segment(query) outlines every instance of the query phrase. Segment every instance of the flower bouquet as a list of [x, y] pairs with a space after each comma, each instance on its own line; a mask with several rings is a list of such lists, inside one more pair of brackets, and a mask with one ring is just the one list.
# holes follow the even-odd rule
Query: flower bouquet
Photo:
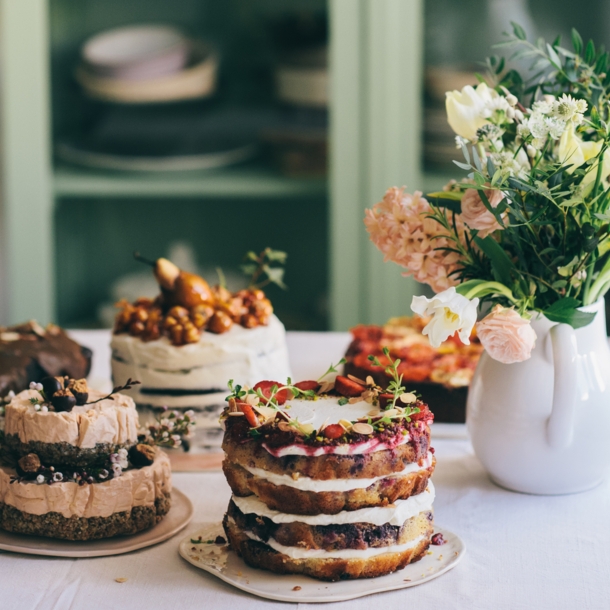
[[466, 344], [475, 323], [478, 335], [489, 356], [506, 364], [529, 359], [537, 337], [530, 321], [542, 313], [548, 320], [578, 328], [589, 324], [596, 314], [580, 309], [601, 299], [610, 287], [610, 154], [607, 150], [610, 142], [610, 86], [609, 55], [591, 41], [585, 46], [578, 32], [572, 30], [572, 50], [561, 47], [559, 37], [551, 45], [542, 40], [532, 44], [521, 27], [513, 23], [513, 30], [499, 46], [515, 49], [508, 61], [532, 61], [526, 74], [506, 67], [506, 59], [495, 56], [488, 58], [486, 76], [477, 75], [480, 84], [446, 93], [447, 116], [464, 159], [454, 163], [467, 173], [462, 180], [449, 183], [443, 190], [423, 197], [421, 191], [410, 195], [402, 188], [389, 188], [382, 201], [366, 212], [365, 223], [371, 239], [386, 258], [406, 268], [405, 274], [431, 286], [436, 295], [431, 298], [415, 296], [411, 306], [415, 313], [432, 316], [424, 330], [435, 347], [456, 332]]

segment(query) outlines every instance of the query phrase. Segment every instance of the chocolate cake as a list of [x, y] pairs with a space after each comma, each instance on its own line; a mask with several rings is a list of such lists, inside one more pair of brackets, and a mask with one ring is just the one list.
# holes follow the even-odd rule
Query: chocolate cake
[[[433, 348], [422, 331], [428, 320], [421, 317], [402, 317], [390, 319], [384, 326], [360, 325], [351, 329], [352, 339], [345, 356], [344, 374], [364, 378], [370, 375], [380, 386], [385, 386], [391, 378], [383, 371], [388, 362], [382, 348], [387, 347], [392, 358], [400, 359], [399, 370], [406, 388], [425, 396], [437, 422], [464, 423], [468, 388], [483, 349], [473, 330], [470, 345], [464, 345], [457, 336], [450, 337], [440, 348]], [[378, 357], [381, 367], [372, 363], [368, 356]]]
[[430, 479], [435, 466], [434, 451], [430, 445], [430, 425], [434, 417], [423, 400], [394, 383], [385, 390], [370, 377], [364, 380], [338, 375], [334, 366], [320, 380], [281, 384], [271, 381], [259, 382], [252, 389], [235, 385], [221, 419], [225, 428], [223, 469], [233, 493], [223, 524], [231, 546], [250, 565], [283, 574], [303, 574], [329, 581], [380, 576], [402, 568], [423, 556], [432, 538], [434, 488]]
[[0, 397], [4, 397], [10, 392], [18, 393], [28, 388], [31, 382], [40, 382], [45, 376], [62, 376], [67, 375], [75, 379], [86, 378], [90, 371], [92, 351], [76, 343], [58, 326], [49, 323], [45, 329], [33, 320], [24, 324], [10, 327], [0, 327]]
[[139, 435], [138, 415], [132, 399], [120, 394], [104, 395], [88, 388], [84, 379], [75, 380], [68, 377], [46, 377], [39, 383], [32, 382], [30, 389], [20, 392], [5, 406], [5, 427], [2, 444], [2, 463], [0, 467], [0, 528], [17, 533], [73, 540], [88, 540], [135, 533], [154, 525], [168, 512], [171, 504], [171, 474], [168, 456]]

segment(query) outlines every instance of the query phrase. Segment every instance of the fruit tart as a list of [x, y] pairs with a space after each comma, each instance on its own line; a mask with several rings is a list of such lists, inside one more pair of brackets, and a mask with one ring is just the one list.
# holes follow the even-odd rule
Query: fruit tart
[[[468, 387], [483, 349], [473, 330], [469, 345], [463, 345], [456, 333], [438, 348], [432, 347], [422, 331], [429, 320], [420, 316], [392, 318], [384, 326], [360, 325], [351, 329], [352, 339], [345, 356], [344, 372], [359, 377], [372, 376], [378, 384], [385, 385], [389, 379], [384, 369], [389, 362], [383, 348], [388, 348], [390, 356], [400, 360], [399, 368], [404, 383], [415, 391], [425, 395], [438, 422], [464, 422]], [[376, 366], [371, 357], [376, 357], [382, 366]]]

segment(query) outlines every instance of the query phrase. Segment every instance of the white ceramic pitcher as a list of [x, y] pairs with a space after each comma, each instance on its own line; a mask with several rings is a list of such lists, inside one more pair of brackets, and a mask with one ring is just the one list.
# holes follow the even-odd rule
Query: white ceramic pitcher
[[564, 494], [584, 491], [598, 485], [610, 472], [610, 349], [607, 342], [604, 299], [581, 310], [596, 313], [595, 319], [588, 326], [575, 330], [570, 325], [553, 323], [541, 315], [531, 323], [538, 336], [531, 358], [522, 363], [502, 364], [483, 353], [470, 387], [467, 406], [467, 425], [475, 452], [495, 483], [511, 490], [535, 494]]

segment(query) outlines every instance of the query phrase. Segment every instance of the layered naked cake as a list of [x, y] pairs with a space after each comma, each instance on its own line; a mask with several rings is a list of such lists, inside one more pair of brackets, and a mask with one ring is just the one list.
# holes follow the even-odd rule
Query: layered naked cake
[[161, 288], [161, 294], [155, 299], [140, 299], [132, 304], [121, 302], [112, 339], [112, 372], [115, 383], [122, 383], [129, 378], [139, 379], [142, 383], [128, 392], [146, 418], [163, 407], [193, 410], [196, 415], [198, 430], [195, 444], [220, 446], [223, 432], [218, 428], [218, 417], [224, 405], [226, 379], [231, 377], [243, 379], [245, 383], [254, 384], [258, 379], [271, 376], [286, 376], [290, 374], [284, 326], [273, 313], [272, 305], [261, 289], [253, 288], [232, 293], [221, 286], [210, 287], [203, 278], [180, 270], [164, 258], [154, 262], [154, 271]]
[[88, 540], [135, 533], [157, 524], [169, 510], [171, 503], [171, 476], [168, 456], [146, 439], [139, 435], [138, 415], [132, 398], [119, 394], [104, 395], [88, 388], [85, 381], [59, 377], [48, 377], [40, 384], [32, 384], [32, 388], [17, 394], [7, 406], [0, 472], [0, 528], [13, 532], [73, 540]]
[[250, 565], [281, 573], [299, 573], [326, 580], [375, 577], [400, 569], [423, 556], [432, 538], [434, 488], [430, 480], [435, 464], [430, 438], [431, 411], [418, 397], [397, 386], [386, 392], [370, 378], [364, 380], [332, 374], [321, 380], [281, 386], [274, 382], [259, 383], [251, 389], [236, 387], [222, 416], [225, 428], [223, 469], [233, 493], [223, 524], [232, 548]]
[[[391, 318], [384, 326], [360, 325], [351, 329], [352, 339], [345, 356], [344, 373], [364, 378], [370, 374], [379, 385], [385, 386], [391, 380], [384, 368], [389, 362], [382, 349], [387, 348], [392, 358], [400, 359], [399, 370], [404, 384], [412, 390], [425, 396], [433, 406], [436, 421], [447, 422], [464, 422], [468, 388], [483, 349], [474, 331], [470, 339], [470, 345], [463, 344], [456, 333], [438, 348], [431, 347], [428, 337], [421, 333], [429, 318], [419, 317]], [[380, 367], [370, 360], [370, 356], [377, 357]]]

